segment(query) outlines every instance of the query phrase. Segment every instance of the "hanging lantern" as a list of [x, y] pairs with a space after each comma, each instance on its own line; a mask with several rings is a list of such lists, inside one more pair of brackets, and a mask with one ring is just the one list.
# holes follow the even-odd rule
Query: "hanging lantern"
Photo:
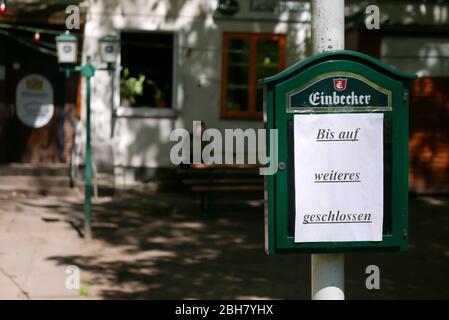
[[100, 53], [101, 61], [105, 63], [111, 64], [115, 64], [117, 60], [117, 56], [119, 44], [118, 38], [115, 36], [111, 35], [107, 35], [105, 36], [104, 36], [99, 39], [100, 47]]
[[56, 37], [57, 50], [58, 60], [59, 63], [64, 63], [75, 64], [77, 61], [77, 38], [73, 35], [68, 32], [60, 35]]
[[236, 14], [239, 10], [239, 5], [238, 1], [234, 0], [219, 0], [217, 10], [220, 13], [224, 15], [228, 15], [228, 16]]

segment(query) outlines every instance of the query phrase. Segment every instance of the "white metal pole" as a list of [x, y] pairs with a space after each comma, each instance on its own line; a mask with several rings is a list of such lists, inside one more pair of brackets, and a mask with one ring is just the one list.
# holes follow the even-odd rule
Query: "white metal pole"
[[312, 254], [311, 258], [312, 298], [314, 300], [344, 300], [344, 254]]
[[[313, 54], [315, 54], [327, 51], [344, 49], [344, 36], [345, 32], [344, 25], [344, 0], [312, 0], [312, 40]], [[313, 254], [311, 258], [311, 290], [313, 300], [344, 300], [344, 254]]]
[[345, 31], [344, 26], [344, 0], [312, 0], [312, 45], [314, 54], [332, 50], [337, 50], [344, 49], [344, 43], [345, 39], [344, 35]]

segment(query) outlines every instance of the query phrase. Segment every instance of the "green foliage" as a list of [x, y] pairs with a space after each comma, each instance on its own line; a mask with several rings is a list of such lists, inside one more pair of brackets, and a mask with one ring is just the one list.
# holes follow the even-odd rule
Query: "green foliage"
[[156, 104], [160, 101], [164, 101], [164, 94], [159, 88], [156, 82], [150, 79], [145, 75], [139, 74], [137, 78], [130, 76], [130, 72], [128, 68], [124, 68], [122, 76], [120, 82], [120, 94], [122, 98], [129, 100], [131, 106], [136, 106], [136, 97], [138, 96], [142, 97], [144, 93], [144, 89], [145, 85], [149, 88], [153, 88], [153, 98]]
[[128, 68], [125, 68], [122, 77], [120, 81], [120, 93], [122, 97], [129, 99], [132, 106], [136, 103], [136, 96], [143, 96], [143, 87], [145, 80], [145, 75], [140, 74], [138, 78], [130, 77], [130, 73]]
[[81, 287], [79, 292], [80, 296], [85, 297], [89, 297], [90, 293], [89, 291], [90, 283], [89, 281], [85, 280], [81, 280]]

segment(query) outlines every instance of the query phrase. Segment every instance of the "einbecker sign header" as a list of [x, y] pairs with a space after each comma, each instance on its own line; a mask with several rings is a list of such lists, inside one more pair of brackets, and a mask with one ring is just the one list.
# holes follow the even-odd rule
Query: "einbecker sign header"
[[388, 90], [377, 85], [365, 78], [359, 75], [347, 72], [340, 72], [336, 73], [329, 73], [321, 75], [307, 83], [303, 86], [288, 93], [287, 112], [303, 112], [318, 111], [322, 108], [329, 112], [329, 108], [341, 108], [349, 107], [353, 110], [363, 110], [375, 108], [380, 111], [386, 111], [391, 110], [391, 92]]

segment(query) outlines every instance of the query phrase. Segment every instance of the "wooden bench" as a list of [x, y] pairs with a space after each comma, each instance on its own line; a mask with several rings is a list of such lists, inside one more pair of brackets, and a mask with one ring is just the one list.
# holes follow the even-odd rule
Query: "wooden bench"
[[259, 167], [255, 165], [212, 165], [198, 164], [183, 168], [179, 168], [178, 172], [181, 176], [182, 183], [195, 193], [200, 194], [201, 210], [208, 213], [213, 213], [215, 208], [214, 197], [215, 193], [232, 192], [262, 192], [264, 189], [263, 176], [259, 176]]

